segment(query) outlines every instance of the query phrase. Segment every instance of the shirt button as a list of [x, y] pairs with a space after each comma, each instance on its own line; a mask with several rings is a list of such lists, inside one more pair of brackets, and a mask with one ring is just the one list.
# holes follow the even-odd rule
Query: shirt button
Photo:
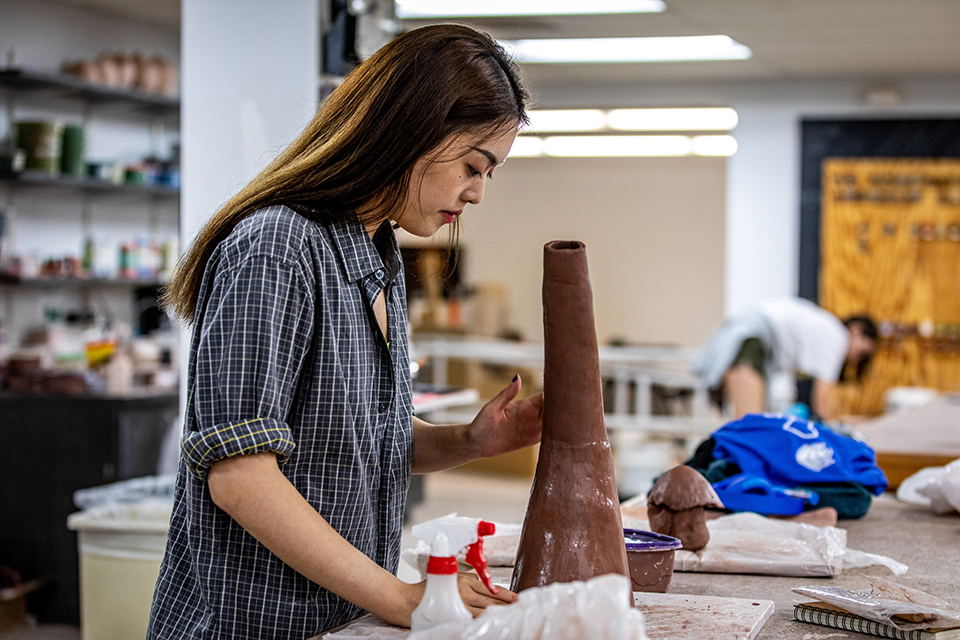
[[389, 403], [381, 402], [378, 407], [380, 413], [381, 412], [382, 413], [386, 411]]
[[380, 269], [378, 269], [375, 273], [375, 275], [378, 279], [383, 277], [384, 275], [384, 270]]

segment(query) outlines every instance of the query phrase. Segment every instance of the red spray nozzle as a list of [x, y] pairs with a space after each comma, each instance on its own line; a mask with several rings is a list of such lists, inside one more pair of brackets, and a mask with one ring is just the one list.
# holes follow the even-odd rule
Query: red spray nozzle
[[491, 577], [487, 568], [487, 563], [483, 548], [483, 537], [495, 533], [495, 524], [481, 520], [478, 524], [477, 531], [478, 536], [477, 541], [469, 545], [465, 559], [477, 572], [484, 585], [495, 595], [498, 591], [498, 587], [492, 583]]

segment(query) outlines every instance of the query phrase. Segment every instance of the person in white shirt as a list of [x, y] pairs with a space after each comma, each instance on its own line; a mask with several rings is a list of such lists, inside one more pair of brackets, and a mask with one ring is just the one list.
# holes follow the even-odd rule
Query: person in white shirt
[[720, 392], [725, 404], [732, 405], [733, 417], [737, 419], [748, 413], [761, 413], [766, 406], [768, 380], [773, 373], [783, 371], [813, 378], [810, 412], [823, 421], [835, 418], [834, 389], [847, 363], [856, 366], [858, 378], [862, 375], [874, 351], [878, 334], [875, 323], [866, 315], [850, 317], [843, 321], [810, 301], [798, 298], [781, 298], [766, 301], [744, 312], [727, 318], [703, 344], [691, 367], [711, 388]]

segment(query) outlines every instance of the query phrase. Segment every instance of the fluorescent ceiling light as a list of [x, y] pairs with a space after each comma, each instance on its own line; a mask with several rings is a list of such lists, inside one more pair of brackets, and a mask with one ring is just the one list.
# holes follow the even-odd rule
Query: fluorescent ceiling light
[[607, 121], [607, 115], [600, 109], [564, 109], [562, 110], [533, 110], [528, 112], [530, 123], [524, 131], [551, 132], [593, 131], [605, 128]]
[[728, 135], [685, 136], [679, 135], [651, 135], [616, 136], [604, 135], [539, 137], [531, 135], [524, 135], [517, 138], [509, 154], [512, 158], [527, 157], [660, 157], [713, 156], [726, 157], [734, 154], [737, 149], [736, 139]]
[[515, 140], [508, 154], [509, 158], [524, 157], [534, 157], [543, 155], [544, 139], [536, 136], [518, 136]]
[[674, 131], [681, 132], [704, 131], [728, 131], [734, 129], [739, 121], [736, 110], [728, 107], [718, 108], [655, 108], [602, 110], [598, 109], [575, 109], [533, 110], [528, 113], [530, 124], [523, 128], [525, 133], [540, 132], [581, 132], [610, 130], [625, 131]]
[[614, 130], [638, 131], [726, 131], [734, 129], [739, 121], [736, 110], [728, 108], [656, 108], [636, 109], [612, 109], [607, 116], [607, 125]]
[[455, 0], [397, 0], [396, 11], [399, 18], [438, 18], [551, 15], [602, 14], [644, 13], [665, 11], [665, 3], [661, 0], [547, 0], [490, 0], [466, 2]]
[[734, 60], [750, 59], [752, 52], [749, 48], [724, 35], [705, 36], [653, 37], [538, 39], [507, 41], [500, 42], [519, 63], [611, 63]]
[[681, 156], [689, 154], [692, 149], [692, 140], [686, 136], [555, 136], [544, 139], [544, 153], [549, 156], [562, 157], [646, 157]]
[[727, 157], [731, 156], [736, 152], [738, 147], [736, 139], [732, 136], [726, 135], [693, 136], [693, 154], [701, 156], [712, 156]]

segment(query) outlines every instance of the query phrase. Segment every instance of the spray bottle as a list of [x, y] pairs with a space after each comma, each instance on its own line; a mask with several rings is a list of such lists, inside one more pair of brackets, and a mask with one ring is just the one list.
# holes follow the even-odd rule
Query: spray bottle
[[411, 627], [413, 631], [424, 630], [445, 623], [460, 620], [470, 620], [472, 616], [461, 599], [458, 588], [456, 554], [467, 547], [466, 561], [474, 568], [485, 585], [493, 594], [499, 590], [492, 582], [486, 564], [486, 558], [483, 551], [483, 536], [495, 533], [495, 524], [481, 520], [461, 517], [452, 514], [417, 525], [412, 528], [413, 536], [430, 544], [430, 555], [427, 567], [427, 583], [423, 598], [412, 614]]

